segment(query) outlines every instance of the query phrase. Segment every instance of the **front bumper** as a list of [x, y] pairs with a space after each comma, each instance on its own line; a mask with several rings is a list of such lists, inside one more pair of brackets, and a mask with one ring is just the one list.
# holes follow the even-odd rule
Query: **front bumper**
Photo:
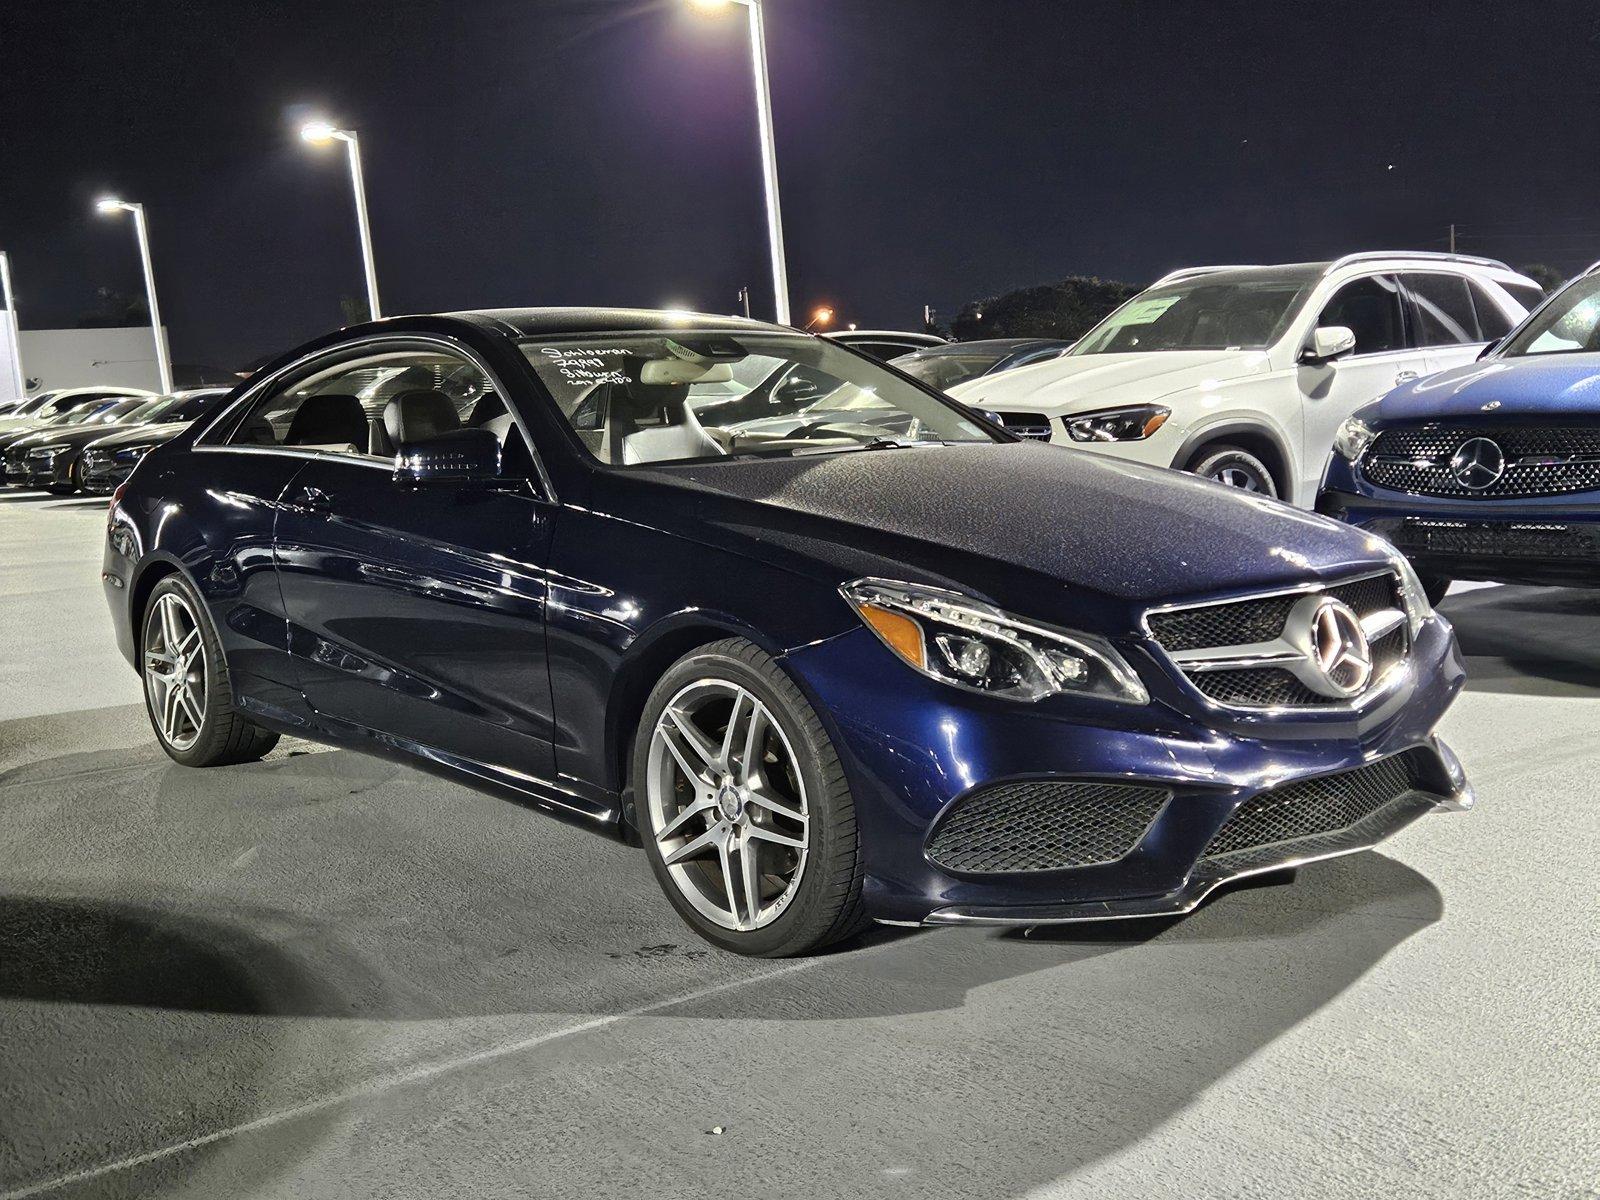
[[[1163, 664], [1141, 644], [1118, 644], [1151, 686], [1152, 703], [1136, 706], [1054, 697], [1032, 705], [965, 694], [914, 674], [863, 628], [789, 653], [784, 659], [829, 725], [850, 781], [866, 862], [868, 908], [880, 920], [910, 923], [1036, 924], [1182, 913], [1229, 880], [1370, 847], [1427, 812], [1470, 807], [1472, 794], [1455, 756], [1433, 737], [1433, 728], [1464, 682], [1464, 668], [1449, 624], [1437, 616], [1426, 622], [1398, 681], [1365, 708], [1335, 712], [1197, 712], [1178, 687], [1158, 686]], [[1132, 847], [1113, 860], [1059, 868], [978, 872], [950, 868], [929, 853], [930, 839], [957, 806], [998, 785], [1033, 783], [1113, 783], [1161, 789], [1168, 797]], [[1416, 753], [1429, 763], [1426, 780], [1348, 825], [1208, 859], [1207, 848], [1243, 805], [1291, 785], [1362, 768], [1403, 753]]]
[[1584, 493], [1501, 501], [1448, 500], [1373, 489], [1346, 470], [1332, 471], [1317, 500], [1317, 511], [1385, 538], [1406, 554], [1419, 572], [1452, 579], [1559, 586], [1600, 586], [1600, 494]]

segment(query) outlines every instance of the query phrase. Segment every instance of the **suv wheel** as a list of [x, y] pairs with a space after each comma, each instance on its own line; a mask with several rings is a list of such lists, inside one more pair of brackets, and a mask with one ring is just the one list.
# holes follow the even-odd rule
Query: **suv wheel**
[[1187, 470], [1204, 478], [1246, 491], [1277, 498], [1278, 490], [1269, 469], [1259, 458], [1236, 446], [1220, 444], [1203, 449], [1191, 463]]
[[747, 640], [731, 639], [703, 647], [672, 665], [648, 698], [635, 738], [632, 778], [639, 831], [650, 865], [672, 905], [699, 935], [722, 948], [749, 955], [777, 957], [806, 953], [862, 928], [862, 862], [852, 797], [837, 755], [814, 710], [776, 661]]
[[182, 765], [200, 767], [252, 761], [269, 752], [280, 736], [253, 724], [234, 708], [227, 664], [203, 602], [183, 577], [173, 574], [157, 584], [147, 607], [140, 636], [140, 667], [150, 721], [164, 752]]

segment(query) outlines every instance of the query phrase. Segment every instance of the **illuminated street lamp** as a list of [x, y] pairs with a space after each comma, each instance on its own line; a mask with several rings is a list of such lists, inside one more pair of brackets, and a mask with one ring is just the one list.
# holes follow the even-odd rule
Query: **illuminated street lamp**
[[141, 257], [147, 296], [147, 302], [155, 344], [160, 390], [166, 395], [174, 390], [169, 354], [163, 331], [154, 279], [147, 224], [143, 204], [126, 202], [114, 197], [105, 197], [97, 201], [96, 208], [102, 214], [113, 214], [124, 211], [132, 213]]
[[345, 142], [355, 202], [369, 307], [370, 319], [377, 320], [381, 314], [358, 137], [354, 130], [341, 130], [323, 119], [304, 123], [299, 131], [302, 139], [314, 145], [325, 145], [335, 140]]
[[761, 0], [688, 0], [692, 7], [706, 11], [724, 10], [732, 4], [743, 5], [748, 10], [749, 30], [763, 164], [764, 184], [777, 323], [788, 325], [790, 320], [787, 273], [782, 230], [768, 71]]
[[0, 250], [0, 292], [3, 296], [12, 336], [12, 360], [18, 398], [26, 398], [26, 377], [23, 369], [20, 340], [20, 324], [18, 318], [10, 271], [8, 254]]
[[815, 309], [810, 320], [804, 329], [808, 331], [818, 326], [825, 326], [832, 322], [835, 316], [835, 310], [831, 307], [823, 305]]

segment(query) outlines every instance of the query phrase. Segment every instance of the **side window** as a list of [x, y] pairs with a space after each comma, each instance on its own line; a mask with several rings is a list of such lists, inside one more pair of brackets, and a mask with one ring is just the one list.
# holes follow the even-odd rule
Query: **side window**
[[1355, 280], [1341, 287], [1328, 302], [1318, 319], [1318, 327], [1343, 326], [1352, 330], [1356, 337], [1354, 354], [1358, 356], [1406, 348], [1405, 328], [1398, 285], [1392, 276], [1380, 276]]
[[509, 414], [481, 371], [465, 360], [436, 352], [394, 353], [340, 362], [310, 373], [264, 397], [238, 424], [226, 440], [229, 444], [291, 447], [362, 456], [391, 457], [402, 443], [423, 441], [471, 425], [486, 425]]
[[1404, 273], [1402, 279], [1413, 302], [1417, 346], [1461, 345], [1485, 340], [1479, 333], [1479, 324], [1466, 279], [1458, 275], [1429, 272]]
[[1519, 303], [1530, 312], [1544, 301], [1546, 295], [1543, 289], [1535, 285], [1511, 282], [1498, 281], [1500, 287], [1507, 292]]
[[1487, 289], [1473, 280], [1471, 287], [1484, 341], [1497, 341], [1508, 333], [1516, 322], [1506, 314]]

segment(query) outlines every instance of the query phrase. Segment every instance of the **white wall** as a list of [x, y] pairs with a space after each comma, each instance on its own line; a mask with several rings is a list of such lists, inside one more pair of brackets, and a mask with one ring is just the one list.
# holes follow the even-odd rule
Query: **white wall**
[[[46, 330], [22, 330], [20, 337], [24, 370], [29, 380], [40, 381], [30, 392], [55, 388], [102, 384], [116, 384], [160, 391], [160, 383], [152, 332], [148, 326], [125, 328]], [[0, 397], [10, 397], [15, 389], [11, 368], [9, 341], [0, 328], [0, 366], [5, 367], [0, 379]]]

